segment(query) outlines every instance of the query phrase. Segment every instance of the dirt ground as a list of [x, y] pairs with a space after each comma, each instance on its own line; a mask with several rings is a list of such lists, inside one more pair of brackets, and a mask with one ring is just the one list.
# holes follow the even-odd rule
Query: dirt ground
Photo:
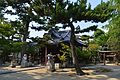
[[[23, 71], [15, 73], [5, 74], [0, 75], [0, 80], [120, 80], [120, 66], [112, 65], [105, 65], [107, 66], [99, 65], [94, 65], [96, 66], [92, 66], [84, 67], [83, 70], [85, 73], [89, 73], [89, 75], [79, 76], [78, 77], [75, 73], [75, 70], [72, 68], [59, 69], [55, 72], [48, 72], [46, 68], [43, 68], [31, 70]], [[99, 68], [102, 69], [100, 68], [105, 69], [103, 68], [107, 69], [109, 70], [102, 71], [104, 72], [100, 71], [96, 71], [100, 69]]]

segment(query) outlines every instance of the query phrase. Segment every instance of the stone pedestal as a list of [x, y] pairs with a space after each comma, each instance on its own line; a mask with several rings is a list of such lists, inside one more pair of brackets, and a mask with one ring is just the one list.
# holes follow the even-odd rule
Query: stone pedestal
[[55, 63], [55, 68], [56, 70], [60, 68], [60, 63]]
[[11, 64], [10, 67], [15, 68], [16, 66], [16, 61], [14, 59], [12, 62], [11, 60]]

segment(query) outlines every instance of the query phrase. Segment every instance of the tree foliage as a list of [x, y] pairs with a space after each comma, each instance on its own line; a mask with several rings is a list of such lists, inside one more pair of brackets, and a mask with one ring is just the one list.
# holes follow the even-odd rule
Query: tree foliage
[[60, 56], [59, 55], [59, 59], [63, 62], [67, 61], [70, 57], [71, 53], [70, 55], [70, 47], [67, 45], [63, 43], [61, 43], [62, 48], [61, 48], [60, 52], [63, 54]]
[[[14, 15], [18, 16], [18, 19], [14, 21], [11, 21], [11, 22], [13, 26], [18, 26], [16, 27], [20, 30], [17, 31], [17, 37], [21, 38], [19, 41], [23, 42], [22, 49], [22, 56], [25, 52], [26, 53], [27, 48], [27, 44], [26, 42], [28, 38], [29, 40], [29, 28], [33, 26], [34, 25], [30, 25], [30, 23], [34, 21], [35, 22], [39, 23], [40, 24], [44, 24], [44, 22], [41, 18], [40, 19], [41, 15], [36, 15], [34, 11], [34, 8], [32, 7], [33, 5], [32, 6], [33, 1], [31, 0], [5, 0], [6, 4], [6, 8], [5, 13], [7, 14]], [[12, 9], [9, 9], [10, 6]]]
[[120, 8], [119, 4], [120, 6], [120, 1], [118, 0], [111, 0], [111, 4], [112, 2], [111, 6], [114, 7], [114, 16], [113, 16], [111, 21], [110, 22], [108, 26], [109, 30], [108, 35], [109, 33], [109, 38], [107, 42], [111, 49], [114, 50], [119, 50], [120, 48], [120, 23], [119, 25], [120, 21]]
[[106, 33], [102, 30], [101, 29], [97, 29], [94, 33], [94, 43], [100, 45], [98, 46], [103, 46], [105, 43], [106, 45], [106, 43], [108, 39], [108, 33]]

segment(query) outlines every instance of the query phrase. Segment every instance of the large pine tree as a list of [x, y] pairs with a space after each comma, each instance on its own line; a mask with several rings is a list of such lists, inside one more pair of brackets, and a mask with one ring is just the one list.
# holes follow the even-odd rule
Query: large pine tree
[[83, 75], [84, 73], [80, 68], [78, 58], [76, 51], [76, 47], [75, 42], [76, 41], [75, 34], [75, 25], [74, 27], [73, 23], [78, 22], [84, 21], [89, 22], [87, 21], [98, 22], [102, 22], [102, 23], [109, 19], [111, 16], [111, 11], [113, 10], [108, 7], [109, 3], [110, 2], [103, 2], [93, 9], [91, 9], [91, 4], [87, 5], [87, 0], [78, 0], [75, 2], [71, 2], [67, 0], [34, 0], [33, 7], [34, 10], [37, 15], [41, 15], [42, 14], [47, 21], [47, 25], [45, 25], [41, 27], [36, 28], [37, 30], [38, 28], [38, 30], [42, 28], [43, 30], [46, 26], [46, 28], [53, 27], [53, 25], [59, 24], [63, 24], [63, 28], [70, 27], [71, 29], [71, 40], [70, 38], [71, 49], [73, 57], [73, 61], [75, 66], [76, 72], [79, 75]]

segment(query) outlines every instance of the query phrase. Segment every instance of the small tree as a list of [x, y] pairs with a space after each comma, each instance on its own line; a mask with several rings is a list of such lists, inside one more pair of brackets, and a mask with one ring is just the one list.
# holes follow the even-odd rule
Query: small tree
[[61, 51], [62, 55], [58, 55], [58, 57], [61, 61], [62, 65], [64, 65], [65, 68], [65, 62], [68, 61], [71, 56], [69, 55], [71, 54], [69, 46], [64, 44], [65, 43], [61, 43], [62, 49], [61, 47], [60, 53]]

